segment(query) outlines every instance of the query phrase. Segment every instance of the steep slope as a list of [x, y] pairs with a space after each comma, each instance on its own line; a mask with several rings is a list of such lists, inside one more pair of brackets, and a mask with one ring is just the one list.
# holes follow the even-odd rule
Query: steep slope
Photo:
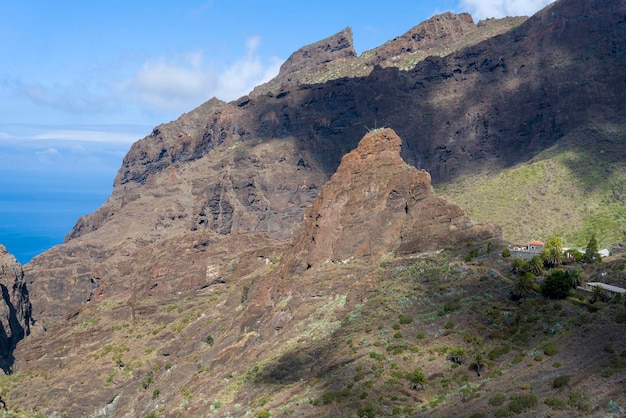
[[[284, 241], [292, 236], [306, 206], [313, 201], [321, 185], [335, 172], [343, 155], [352, 150], [369, 127], [385, 126], [393, 128], [404, 140], [401, 156], [413, 166], [428, 170], [435, 185], [478, 170], [493, 173], [532, 158], [568, 133], [591, 122], [598, 124], [620, 123], [625, 119], [624, 20], [625, 4], [621, 1], [596, 1], [562, 0], [509, 31], [441, 57], [429, 56], [405, 71], [395, 67], [376, 67], [365, 76], [334, 78], [319, 84], [286, 84], [279, 90], [256, 94], [227, 104], [214, 100], [134, 144], [118, 174], [112, 196], [99, 211], [80, 220], [66, 242], [25, 266], [36, 314], [42, 318], [60, 318], [66, 308], [89, 300], [96, 287], [108, 283], [112, 292], [131, 297], [133, 285], [125, 274], [146, 278], [157, 274], [134, 259], [168, 242], [178, 242], [172, 254], [185, 252], [198, 234], [218, 244], [204, 246], [214, 252], [223, 238], [234, 233], [265, 234], [268, 240]], [[206, 285], [205, 273], [215, 266], [198, 255], [192, 271], [168, 280], [170, 290], [182, 287], [188, 281], [199, 287]], [[352, 61], [347, 32], [340, 36], [339, 61]], [[250, 247], [239, 247], [234, 238], [225, 267]], [[458, 33], [465, 34], [469, 23], [462, 15]]]
[[[398, 253], [412, 256], [454, 247], [465, 248], [467, 239], [481, 244], [486, 240], [499, 241], [499, 229], [493, 225], [473, 224], [458, 207], [433, 196], [427, 173], [408, 166], [400, 157], [401, 139], [389, 128], [368, 133], [356, 149], [345, 156], [337, 172], [323, 188], [310, 212], [325, 219], [315, 234], [317, 244], [310, 246], [311, 223], [305, 220], [292, 245], [282, 246], [245, 235], [233, 239], [248, 239], [248, 251], [238, 255], [237, 264], [226, 274], [220, 274], [220, 263], [229, 258], [224, 252], [215, 257], [216, 268], [206, 272], [205, 286], [187, 282], [186, 288], [160, 290], [170, 276], [206, 259], [208, 252], [200, 241], [174, 259], [158, 260], [172, 254], [176, 244], [165, 238], [150, 246], [151, 259], [133, 255], [133, 261], [158, 273], [145, 281], [139, 277], [135, 280], [132, 296], [126, 299], [109, 287], [97, 288], [96, 293], [113, 294], [103, 300], [98, 295], [42, 334], [32, 337], [21, 349], [19, 368], [22, 373], [32, 372], [27, 383], [38, 396], [24, 399], [14, 392], [8, 400], [12, 407], [40, 407], [48, 414], [68, 412], [79, 415], [134, 416], [161, 408], [165, 415], [176, 415], [177, 411], [189, 415], [211, 410], [210, 405], [190, 401], [198, 397], [214, 397], [229, 408], [251, 408], [259, 392], [255, 388], [249, 394], [242, 381], [226, 390], [220, 380], [229, 374], [242, 376], [257, 363], [279, 362], [264, 374], [260, 369], [252, 380], [294, 380], [278, 356], [290, 356], [294, 348], [329, 344], [327, 339], [341, 327], [336, 316], [358, 300], [365, 301], [372, 290], [370, 281], [336, 280], [332, 286], [320, 286], [320, 274], [333, 274], [334, 263], [324, 263], [326, 248], [333, 248], [355, 264], [346, 271], [356, 268], [368, 276], [382, 255]], [[301, 275], [293, 270], [305, 252], [315, 268]], [[329, 323], [313, 331], [314, 317], [321, 314]], [[368, 231], [369, 251], [363, 252], [362, 237], [363, 225]], [[146, 390], [156, 381], [160, 381], [158, 394], [150, 397]], [[363, 202], [364, 186], [370, 188], [369, 209]], [[35, 376], [36, 370], [51, 370], [43, 381]], [[234, 243], [223, 240], [207, 243], [232, 248]], [[89, 383], [89, 376], [95, 376], [104, 383], [103, 387]], [[328, 225], [341, 225], [343, 234], [335, 234]], [[59, 393], [58, 388], [71, 385], [72, 391]], [[331, 349], [321, 348], [324, 355], [335, 356]], [[193, 375], [196, 367], [211, 373]], [[178, 407], [180, 393], [188, 406]], [[63, 366], [53, 372], [50, 367], [57, 362]], [[379, 225], [381, 218], [388, 218], [389, 225]], [[344, 221], [359, 218], [359, 225]], [[333, 199], [338, 191], [344, 198]], [[90, 368], [81, 367], [88, 361]]]
[[[623, 382], [626, 377], [626, 308], [618, 301], [588, 307], [580, 295], [571, 302], [551, 301], [533, 293], [518, 302], [509, 298], [512, 282], [509, 267], [500, 255], [497, 227], [471, 223], [456, 207], [432, 195], [427, 173], [408, 166], [399, 156], [400, 140], [390, 128], [369, 132], [355, 149], [345, 156], [335, 175], [322, 188], [291, 245], [274, 245], [240, 254], [231, 274], [201, 289], [191, 286], [156, 296], [146, 293], [129, 302], [111, 297], [96, 303], [88, 303], [62, 321], [22, 342], [15, 374], [0, 379], [9, 414], [123, 417], [268, 416], [280, 417], [359, 416], [511, 416], [522, 413], [526, 416], [604, 416], [624, 404]], [[624, 280], [625, 255], [584, 269], [588, 278], [608, 269], [607, 281]], [[363, 251], [362, 226], [345, 220], [373, 220], [367, 238], [375, 251]], [[486, 254], [481, 263], [467, 264], [460, 260], [470, 248]], [[182, 262], [171, 259], [158, 268], [194, 266], [187, 253], [180, 252]], [[172, 251], [162, 241], [149, 247], [163, 249], [148, 262], [155, 263]], [[299, 257], [312, 261], [310, 267], [297, 273]], [[345, 260], [335, 260], [328, 248], [340, 250]], [[440, 230], [456, 226], [462, 231], [442, 235]], [[443, 220], [432, 212], [459, 214]], [[406, 248], [401, 244], [415, 241], [423, 244]], [[389, 221], [386, 228], [378, 227], [382, 218]], [[471, 364], [482, 357], [480, 370]], [[206, 242], [196, 241], [197, 250]]]
[[626, 182], [626, 126], [603, 126], [591, 125], [568, 134], [553, 146], [540, 153], [527, 163], [518, 165], [495, 176], [488, 173], [475, 173], [455, 180], [438, 188], [438, 194], [457, 203], [469, 211], [473, 219], [481, 221], [490, 220], [502, 226], [504, 233], [510, 240], [520, 243], [526, 242], [531, 237], [544, 237], [552, 235], [562, 237], [566, 245], [584, 248], [593, 234], [602, 248], [610, 248], [621, 242], [626, 242], [626, 202], [624, 195]]
[[305, 216], [304, 228], [294, 241], [294, 250], [285, 265], [294, 264], [294, 270], [300, 273], [305, 269], [319, 266], [325, 263], [347, 261], [354, 257], [370, 257], [376, 259], [390, 252], [411, 254], [436, 250], [471, 240], [482, 242], [489, 240], [500, 241], [501, 233], [496, 225], [476, 225], [463, 213], [462, 209], [434, 196], [430, 182], [430, 175], [425, 171], [408, 166], [400, 156], [401, 140], [392, 129], [378, 129], [367, 134], [360, 142], [357, 148], [344, 156], [340, 166], [322, 190]]
[[13, 353], [19, 341], [29, 335], [31, 322], [31, 306], [22, 267], [11, 254], [9, 254], [4, 246], [0, 245], [0, 289], [1, 293], [0, 304], [0, 367], [6, 374], [11, 372], [14, 360]]

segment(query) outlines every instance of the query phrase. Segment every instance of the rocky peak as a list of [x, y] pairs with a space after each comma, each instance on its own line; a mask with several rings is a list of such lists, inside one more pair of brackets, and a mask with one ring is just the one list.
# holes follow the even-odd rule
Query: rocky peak
[[287, 84], [301, 84], [311, 82], [311, 76], [328, 71], [329, 66], [334, 66], [347, 60], [351, 60], [357, 57], [353, 44], [353, 35], [350, 27], [347, 27], [336, 34], [315, 43], [302, 47], [291, 55], [280, 67], [279, 75], [267, 84], [259, 86], [252, 91], [251, 96], [256, 96], [265, 92], [268, 88], [276, 89]]
[[401, 55], [407, 53], [430, 50], [454, 43], [476, 30], [476, 26], [470, 14], [467, 13], [455, 14], [447, 12], [442, 14], [436, 15], [414, 27], [402, 35], [395, 38], [376, 49], [377, 61], [384, 61], [392, 57]]
[[4, 246], [0, 245], [0, 366], [5, 373], [10, 373], [13, 362], [13, 352], [18, 342], [30, 333], [31, 313], [31, 306], [21, 264], [9, 253]]
[[295, 240], [292, 261], [292, 270], [299, 271], [327, 262], [342, 261], [366, 256], [379, 257], [389, 252], [414, 253], [436, 250], [472, 239], [480, 241], [501, 239], [501, 232], [498, 226], [490, 224], [474, 224], [459, 206], [450, 204], [434, 195], [429, 173], [407, 165], [400, 155], [402, 141], [392, 129], [379, 129], [370, 132], [361, 140], [357, 148], [344, 156], [337, 171], [325, 185], [306, 215], [303, 228]]

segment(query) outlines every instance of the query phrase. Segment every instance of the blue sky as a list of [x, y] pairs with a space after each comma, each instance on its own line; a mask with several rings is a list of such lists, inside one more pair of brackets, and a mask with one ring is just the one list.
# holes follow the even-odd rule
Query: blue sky
[[[551, 0], [493, 0], [363, 1], [323, 0], [308, 2], [287, 1], [157, 0], [150, 1], [116, 0], [99, 1], [67, 0], [61, 3], [47, 0], [0, 1], [0, 4], [0, 157], [0, 189], [4, 200], [13, 183], [28, 191], [33, 179], [50, 178], [67, 187], [86, 191], [89, 184], [98, 189], [96, 206], [78, 206], [75, 212], [95, 209], [108, 194], [115, 174], [130, 144], [148, 134], [154, 126], [173, 120], [214, 96], [227, 101], [236, 99], [277, 74], [280, 65], [298, 48], [322, 39], [350, 26], [353, 31], [355, 47], [359, 54], [382, 44], [437, 13], [468, 11], [476, 21], [489, 17], [531, 14], [548, 4]], [[76, 177], [94, 179], [90, 183], [76, 183]], [[4, 238], [0, 228], [0, 244]]]

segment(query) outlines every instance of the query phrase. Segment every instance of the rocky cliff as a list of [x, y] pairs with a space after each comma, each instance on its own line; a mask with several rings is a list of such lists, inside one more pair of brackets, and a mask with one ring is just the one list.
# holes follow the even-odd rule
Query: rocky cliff
[[[479, 171], [493, 173], [529, 159], [567, 134], [590, 123], [600, 126], [623, 123], [626, 116], [622, 104], [625, 93], [624, 4], [620, 1], [568, 1], [558, 2], [520, 24], [518, 20], [487, 21], [475, 26], [466, 15], [444, 15], [434, 18], [370, 54], [362, 54], [368, 59], [394, 50], [413, 63], [406, 69], [389, 58], [362, 75], [330, 76], [323, 82], [289, 82], [290, 74], [297, 74], [305, 57], [311, 57], [307, 64], [328, 75], [333, 62], [346, 71], [362, 57], [353, 57], [349, 30], [297, 52], [274, 83], [231, 103], [212, 100], [171, 123], [157, 127], [150, 135], [134, 144], [120, 168], [111, 197], [98, 211], [81, 219], [63, 245], [33, 260], [26, 268], [37, 316], [59, 316], [66, 307], [88, 301], [96, 286], [111, 282], [121, 294], [131, 294], [133, 285], [112, 273], [106, 278], [99, 272], [130, 272], [146, 278], [153, 273], [138, 271], [132, 256], [152, 251], [151, 244], [185, 240], [181, 236], [211, 236], [217, 242], [234, 233], [262, 234], [271, 240], [285, 241], [293, 236], [306, 207], [312, 203], [324, 182], [335, 172], [344, 154], [354, 149], [364, 133], [379, 126], [392, 127], [403, 140], [401, 155], [410, 165], [429, 171], [434, 184], [445, 182], [460, 175]], [[202, 286], [207, 262], [199, 260], [198, 271], [181, 274], [181, 283], [187, 280]], [[430, 55], [420, 59], [421, 44]], [[235, 257], [244, 247], [227, 252]]]
[[497, 225], [475, 225], [459, 207], [434, 196], [429, 174], [406, 164], [399, 155], [402, 141], [392, 129], [377, 129], [367, 134], [355, 149], [344, 156], [336, 172], [324, 186], [310, 209], [306, 213], [303, 227], [294, 242], [294, 249], [285, 265], [294, 264], [294, 272], [300, 274], [306, 269], [319, 266], [325, 263], [346, 262], [354, 258], [369, 257], [376, 259], [388, 253], [411, 254], [433, 251], [471, 241], [483, 242], [490, 240], [499, 241], [502, 235]]
[[[547, 332], [591, 320], [584, 313], [538, 301], [535, 305], [507, 305], [505, 299], [512, 282], [497, 262], [485, 268], [460, 262], [472, 246], [500, 240], [498, 227], [473, 223], [460, 208], [434, 196], [430, 187], [478, 170], [496, 175], [509, 166], [528, 161], [569, 133], [587, 125], [618, 128], [625, 124], [626, 4], [618, 0], [562, 0], [528, 19], [489, 20], [476, 25], [467, 14], [436, 16], [377, 49], [355, 56], [349, 29], [298, 51], [284, 65], [278, 78], [230, 104], [213, 99], [168, 124], [161, 125], [131, 147], [117, 175], [111, 197], [99, 210], [80, 219], [62, 244], [37, 257], [24, 268], [34, 316], [43, 326], [21, 344], [16, 364], [30, 390], [12, 391], [8, 401], [22, 409], [87, 416], [197, 415], [198, 411], [226, 416], [255, 415], [265, 408], [280, 416], [352, 415], [372, 402], [391, 414], [390, 405], [415, 408], [446, 417], [472, 403], [478, 411], [487, 401], [472, 396], [483, 383], [491, 391], [516, 391], [529, 381], [545, 383], [555, 372], [551, 361], [523, 368], [521, 381], [494, 372], [487, 380], [469, 384], [470, 369], [454, 370], [440, 354], [454, 346], [467, 345], [478, 352], [512, 345], [520, 357], [537, 350]], [[595, 370], [607, 352], [600, 347], [587, 355], [563, 357], [564, 370]], [[417, 367], [424, 367], [433, 383], [424, 396], [407, 383]], [[622, 345], [624, 331], [604, 316], [601, 330]], [[575, 383], [606, 403], [614, 393]], [[439, 388], [460, 384], [442, 405]], [[622, 370], [608, 382], [619, 391]], [[578, 348], [595, 339], [577, 335]], [[496, 365], [509, 371], [512, 355]], [[456, 331], [452, 319], [475, 334]], [[332, 396], [349, 398], [340, 408]], [[386, 398], [391, 388], [398, 394], [395, 400]], [[429, 364], [420, 358], [428, 351]]]
[[1, 293], [0, 304], [0, 368], [6, 373], [10, 373], [14, 360], [13, 353], [19, 341], [29, 335], [32, 320], [31, 315], [31, 306], [22, 267], [11, 254], [9, 254], [4, 246], [0, 245], [0, 289]]

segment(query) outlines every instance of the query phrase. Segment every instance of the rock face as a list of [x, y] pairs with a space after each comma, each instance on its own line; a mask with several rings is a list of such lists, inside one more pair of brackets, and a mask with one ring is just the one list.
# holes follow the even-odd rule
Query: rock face
[[10, 373], [14, 359], [13, 352], [18, 342], [30, 334], [31, 316], [31, 306], [22, 268], [13, 256], [9, 254], [4, 246], [0, 245], [0, 289], [1, 293], [0, 304], [0, 366], [5, 373]]
[[354, 58], [357, 56], [356, 52], [353, 47], [353, 40], [351, 28], [345, 28], [344, 30], [330, 37], [318, 42], [300, 49], [291, 55], [281, 67], [279, 72], [282, 77], [287, 78], [300, 71], [306, 70], [309, 74], [321, 72], [325, 70], [323, 66], [338, 60]]
[[[396, 255], [428, 252], [467, 241], [499, 240], [498, 226], [472, 223], [460, 208], [435, 197], [430, 186], [479, 169], [491, 172], [528, 160], [566, 134], [589, 123], [622, 125], [626, 118], [626, 47], [626, 4], [621, 0], [561, 0], [528, 20], [491, 20], [474, 25], [468, 15], [445, 14], [431, 19], [378, 49], [355, 57], [349, 30], [296, 52], [273, 81], [231, 104], [214, 99], [170, 123], [161, 125], [131, 147], [115, 179], [113, 194], [99, 210], [80, 219], [62, 244], [37, 257], [24, 268], [28, 293], [19, 267], [3, 260], [7, 307], [2, 347], [12, 347], [29, 330], [30, 310], [24, 295], [29, 294], [35, 318], [49, 330], [35, 333], [21, 343], [16, 369], [25, 371], [54, 370], [45, 380], [38, 373], [27, 373], [30, 397], [13, 391], [12, 399], [21, 410], [39, 410], [54, 416], [70, 410], [74, 415], [145, 416], [168, 406], [165, 416], [211, 414], [224, 403], [218, 414], [239, 416], [250, 406], [278, 410], [297, 398], [267, 399], [266, 385], [292, 387], [300, 403], [308, 392], [308, 377], [322, 383], [325, 375], [340, 369], [353, 380], [356, 370], [342, 368], [346, 362], [370, 357], [365, 351], [343, 354], [352, 320], [368, 310], [397, 323], [399, 300], [430, 288], [441, 297], [455, 298], [463, 293], [438, 291], [457, 283], [441, 281], [428, 288], [412, 282], [392, 300], [375, 296], [378, 281], [393, 282], [395, 276], [380, 278], [370, 260], [390, 252]], [[375, 330], [362, 332], [359, 342], [373, 340]], [[323, 386], [328, 393], [341, 393], [344, 386]], [[331, 264], [359, 257], [358, 263]], [[413, 396], [412, 406], [424, 402]]]
[[481, 241], [501, 239], [501, 231], [497, 225], [474, 224], [459, 207], [433, 195], [429, 174], [406, 164], [400, 156], [401, 140], [392, 129], [379, 129], [369, 133], [362, 139], [357, 148], [344, 156], [336, 172], [321, 190], [312, 207], [307, 211], [303, 228], [295, 240], [293, 261], [297, 263], [296, 272], [328, 262], [344, 261], [367, 256], [377, 258], [387, 253], [417, 253], [441, 249], [471, 240]]
[[[97, 211], [80, 219], [63, 244], [24, 266], [36, 318], [59, 318], [67, 308], [115, 292], [128, 298], [141, 281], [140, 289], [160, 274], [144, 263], [160, 254], [160, 261], [188, 251], [195, 263], [155, 289], [181, 289], [188, 283], [203, 287], [219, 253], [231, 257], [223, 267], [234, 263], [240, 253], [257, 249], [255, 242], [286, 242], [294, 236], [307, 206], [313, 203], [323, 185], [337, 169], [343, 156], [354, 149], [367, 130], [382, 126], [393, 128], [402, 139], [401, 156], [409, 165], [427, 170], [434, 185], [477, 170], [498, 173], [501, 169], [528, 160], [567, 134], [589, 123], [607, 125], [625, 122], [626, 54], [625, 5], [623, 1], [559, 1], [526, 21], [490, 20], [474, 26], [467, 15], [444, 15], [433, 18], [380, 48], [354, 58], [349, 30], [297, 52], [273, 82], [234, 102], [226, 103], [213, 99], [171, 123], [162, 125], [132, 146], [116, 177], [111, 198]], [[408, 230], [402, 228], [403, 246], [417, 248], [422, 244], [409, 242]], [[264, 239], [237, 240], [247, 234]], [[298, 78], [311, 65], [317, 69]], [[229, 249], [217, 248], [228, 241]], [[342, 251], [328, 257], [342, 257]], [[196, 248], [194, 242], [208, 243]]]

